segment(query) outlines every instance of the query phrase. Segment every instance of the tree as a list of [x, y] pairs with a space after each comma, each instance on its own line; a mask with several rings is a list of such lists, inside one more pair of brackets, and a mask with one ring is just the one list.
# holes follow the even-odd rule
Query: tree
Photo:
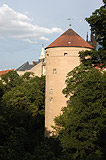
[[95, 34], [97, 42], [103, 46], [103, 49], [106, 49], [106, 0], [103, 0], [104, 5], [99, 9], [98, 9], [94, 12], [92, 14], [89, 18], [86, 18], [86, 21], [90, 24], [92, 32]]
[[[74, 69], [68, 73], [66, 81], [66, 87], [63, 92], [67, 98], [69, 98], [67, 107], [63, 107], [61, 115], [55, 118], [55, 122], [56, 126], [54, 127], [56, 131], [56, 135], [59, 139], [61, 143], [63, 150], [64, 159], [71, 160], [106, 160], [106, 90], [105, 92], [106, 84], [106, 72], [100, 72], [100, 70], [106, 67], [106, 0], [103, 0], [104, 5], [99, 9], [94, 12], [90, 17], [91, 18], [86, 18], [87, 22], [91, 25], [91, 30], [96, 37], [97, 42], [102, 45], [102, 48], [97, 51], [83, 51], [79, 53], [80, 60], [82, 64]], [[99, 70], [94, 68], [99, 67]]]
[[94, 50], [95, 51], [87, 51], [89, 50], [79, 52], [79, 55], [81, 63], [83, 63], [83, 65], [88, 66], [97, 67], [97, 66], [102, 69], [102, 68], [106, 67], [106, 50], [99, 49], [98, 51]]
[[[17, 85], [16, 87], [11, 87], [11, 90], [7, 92], [3, 95], [2, 100], [3, 104], [8, 107], [13, 107], [25, 110], [29, 110], [33, 115], [33, 116], [38, 114], [39, 112], [43, 112], [44, 115], [44, 111], [45, 101], [44, 102], [45, 94], [45, 82], [44, 77], [38, 78], [40, 77], [34, 77], [34, 78], [27, 80], [25, 79], [21, 85]], [[13, 84], [15, 83], [10, 83]]]
[[12, 88], [16, 86], [21, 84], [23, 81], [22, 77], [18, 75], [16, 71], [9, 71], [9, 72], [1, 76], [1, 80], [4, 85], [5, 90], [6, 92]]
[[24, 79], [28, 80], [32, 78], [33, 76], [34, 78], [34, 73], [32, 72], [25, 72], [23, 76], [21, 77]]
[[42, 77], [34, 77], [34, 76], [30, 78], [28, 76], [29, 74], [23, 77], [20, 77], [16, 72], [7, 74], [4, 78], [3, 76], [0, 84], [0, 88], [1, 92], [5, 87], [5, 92], [3, 91], [1, 95], [0, 112], [0, 159], [5, 160], [30, 160], [34, 160], [34, 154], [33, 156], [34, 149], [44, 139], [44, 106], [45, 100], [44, 102], [45, 94], [45, 79], [42, 75]]
[[66, 87], [63, 91], [63, 93], [67, 96], [65, 97], [69, 97], [69, 101], [68, 106], [63, 108], [63, 113], [55, 119], [57, 136], [60, 139], [63, 150], [68, 156], [68, 159], [82, 160], [86, 159], [93, 160], [105, 160], [106, 158], [106, 154], [105, 156], [106, 150], [106, 89], [105, 91], [106, 85], [106, 73], [102, 73], [97, 70], [98, 69], [93, 68], [89, 68], [82, 65], [76, 68], [68, 74], [66, 82]]
[[86, 51], [88, 50], [80, 52], [79, 51], [79, 55], [81, 62], [82, 63], [86, 66], [90, 66], [88, 65], [95, 67], [95, 66], [101, 68], [102, 68], [106, 67], [106, 0], [103, 0], [104, 5], [98, 9], [94, 12], [92, 14], [89, 18], [86, 18], [86, 20], [89, 24], [91, 26], [91, 30], [96, 37], [97, 42], [102, 45], [102, 48], [97, 51], [93, 50], [94, 51]]
[[[106, 0], [104, 0], [104, 6], [94, 12], [90, 18], [85, 18], [90, 25], [92, 30], [96, 37], [97, 42], [98, 42], [104, 47], [98, 51], [92, 50], [94, 51], [83, 51], [79, 53], [80, 60], [82, 64], [74, 69], [68, 73], [66, 81], [66, 87], [63, 92], [67, 98], [69, 98], [67, 107], [63, 107], [61, 115], [55, 118], [55, 122], [56, 126], [55, 125], [56, 134], [60, 141], [63, 149], [63, 154], [66, 160], [70, 159], [75, 160], [106, 160], [106, 90], [105, 92], [106, 84], [106, 72], [100, 72], [100, 70], [106, 67], [106, 10]], [[99, 67], [99, 70], [94, 68]]]
[[[27, 75], [27, 72], [24, 76], [20, 77], [18, 77], [16, 73], [16, 75], [14, 75], [14, 82], [16, 78], [22, 79], [21, 83], [17, 83], [15, 86], [11, 78], [11, 86], [9, 83], [10, 81], [5, 81], [5, 84], [1, 83], [0, 89], [1, 88], [5, 87], [5, 92], [4, 91], [1, 97], [0, 110], [0, 159], [3, 160], [28, 160], [43, 159], [48, 160], [46, 159], [57, 160], [59, 157], [60, 150], [58, 143], [53, 139], [52, 138], [48, 139], [44, 137], [44, 117], [45, 95], [45, 77], [43, 76], [41, 77], [31, 76], [31, 78], [29, 72]], [[5, 86], [9, 85], [9, 89]], [[6, 78], [9, 77], [6, 74]]]
[[0, 81], [0, 101], [4, 93], [4, 86], [1, 80]]

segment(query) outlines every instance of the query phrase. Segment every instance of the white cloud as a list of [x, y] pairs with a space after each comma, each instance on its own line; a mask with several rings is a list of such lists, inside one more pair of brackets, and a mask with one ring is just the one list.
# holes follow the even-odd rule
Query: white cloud
[[52, 32], [61, 32], [63, 31], [59, 28], [52, 28]]
[[37, 25], [32, 24], [32, 19], [28, 17], [28, 15], [17, 12], [12, 9], [7, 6], [9, 5], [3, 4], [4, 5], [0, 7], [0, 37], [7, 38], [9, 37], [10, 38], [20, 39], [29, 43], [36, 43], [37, 39], [44, 40], [48, 41], [49, 39], [45, 37], [45, 35], [47, 36], [48, 34], [59, 33], [63, 32], [61, 28], [57, 28], [55, 27], [50, 29], [48, 28], [41, 27]]
[[29, 39], [22, 39], [25, 41], [31, 44], [36, 44], [38, 42], [35, 42]]
[[39, 38], [41, 39], [39, 40], [49, 41], [49, 39], [43, 36]]

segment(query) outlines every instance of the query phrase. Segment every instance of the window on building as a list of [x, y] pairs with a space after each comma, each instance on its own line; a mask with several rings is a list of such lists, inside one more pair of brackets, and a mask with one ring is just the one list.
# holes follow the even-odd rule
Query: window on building
[[50, 87], [49, 94], [53, 94], [53, 89], [51, 88]]
[[53, 102], [53, 98], [51, 96], [50, 101], [51, 104]]
[[67, 56], [68, 54], [69, 53], [64, 53], [64, 56]]
[[57, 74], [57, 70], [55, 69], [53, 69], [53, 74]]

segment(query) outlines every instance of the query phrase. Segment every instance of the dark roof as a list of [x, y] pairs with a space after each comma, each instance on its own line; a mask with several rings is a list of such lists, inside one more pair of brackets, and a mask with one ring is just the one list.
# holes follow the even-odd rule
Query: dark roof
[[18, 71], [22, 71], [29, 70], [34, 67], [34, 65], [30, 65], [29, 62], [27, 62], [25, 63], [15, 70]]
[[56, 47], [82, 47], [87, 48], [94, 49], [92, 46], [79, 36], [76, 32], [71, 29], [69, 29], [65, 32], [53, 42], [48, 46], [47, 45], [46, 50], [47, 48]]

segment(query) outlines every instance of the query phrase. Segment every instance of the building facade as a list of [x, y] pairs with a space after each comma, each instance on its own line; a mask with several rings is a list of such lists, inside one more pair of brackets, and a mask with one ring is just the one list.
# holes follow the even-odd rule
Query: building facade
[[45, 58], [44, 47], [42, 44], [42, 48], [41, 53], [39, 59], [39, 61], [37, 62], [33, 61], [33, 64], [29, 64], [29, 62], [26, 62], [22, 65], [16, 69], [17, 73], [21, 76], [25, 74], [27, 72], [33, 72], [35, 76], [37, 76], [41, 77], [41, 76], [46, 74], [45, 64], [46, 66], [45, 62]]
[[84, 40], [75, 32], [71, 29], [69, 29], [64, 33], [46, 48], [46, 91], [45, 104], [46, 102], [45, 109], [45, 130], [46, 128], [45, 135], [47, 136], [51, 136], [49, 135], [53, 134], [53, 128], [50, 126], [54, 126], [54, 118], [61, 113], [62, 106], [63, 107], [67, 105], [66, 102], [67, 100], [62, 93], [62, 91], [65, 87], [65, 83], [66, 77], [68, 72], [72, 70], [81, 63], [80, 62], [80, 61], [78, 53], [81, 51], [90, 50], [94, 48], [90, 45]]

